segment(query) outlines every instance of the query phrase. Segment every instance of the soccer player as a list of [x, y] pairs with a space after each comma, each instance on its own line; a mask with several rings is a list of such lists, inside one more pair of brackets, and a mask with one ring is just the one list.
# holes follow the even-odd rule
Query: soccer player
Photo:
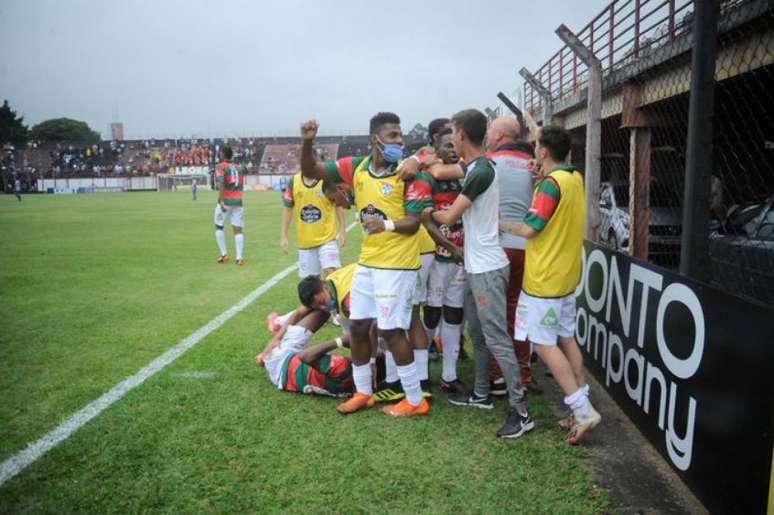
[[14, 183], [14, 189], [15, 195], [18, 201], [20, 202], [22, 201], [21, 192], [22, 191], [21, 182], [18, 178], [15, 178]]
[[244, 265], [243, 252], [244, 241], [243, 230], [243, 215], [242, 196], [245, 178], [243, 168], [230, 162], [233, 156], [233, 151], [229, 145], [224, 145], [220, 153], [221, 161], [215, 166], [214, 177], [216, 186], [218, 190], [218, 202], [215, 208], [214, 221], [216, 229], [215, 236], [220, 253], [217, 263], [224, 263], [228, 261], [229, 257], [227, 253], [224, 229], [226, 218], [230, 216], [232, 228], [234, 233], [236, 252], [236, 265]]
[[567, 165], [566, 161], [571, 145], [569, 133], [560, 127], [548, 126], [541, 128], [537, 143], [535, 164], [546, 174], [535, 190], [530, 209], [523, 222], [517, 224], [501, 221], [501, 231], [527, 238], [524, 279], [516, 313], [514, 339], [532, 341], [539, 356], [548, 367], [565, 394], [564, 402], [572, 411], [572, 417], [559, 424], [570, 428], [565, 440], [572, 445], [580, 441], [584, 434], [598, 425], [602, 418], [588, 400], [589, 389], [584, 379], [582, 356], [574, 337], [576, 308], [574, 292], [581, 276], [581, 255], [584, 233], [585, 208], [583, 176], [575, 167]]
[[[442, 314], [441, 337], [443, 344], [442, 375], [440, 385], [441, 390], [450, 393], [460, 394], [466, 391], [465, 385], [457, 378], [456, 364], [459, 352], [464, 301], [465, 275], [464, 267], [460, 264], [463, 258], [461, 250], [464, 240], [463, 224], [459, 220], [453, 224], [441, 224], [440, 231], [454, 246], [452, 252], [440, 245], [436, 249], [434, 261], [430, 269], [427, 300], [424, 310], [424, 323], [430, 333], [434, 332], [439, 325]], [[430, 178], [434, 208], [439, 210], [448, 209], [463, 189], [460, 180], [437, 180]], [[440, 130], [434, 139], [435, 154], [446, 164], [458, 163], [459, 158], [454, 149], [451, 127]]]
[[503, 371], [508, 391], [510, 408], [505, 423], [497, 433], [498, 437], [517, 438], [535, 426], [527, 411], [511, 338], [506, 329], [506, 292], [508, 280], [508, 260], [499, 242], [498, 220], [499, 202], [499, 189], [495, 170], [485, 154], [483, 144], [487, 129], [487, 117], [473, 108], [456, 113], [452, 118], [452, 140], [455, 150], [465, 163], [467, 168], [462, 190], [450, 207], [444, 210], [426, 209], [422, 215], [442, 224], [454, 224], [462, 217], [465, 230], [464, 255], [466, 279], [465, 314], [475, 354], [476, 370], [474, 388], [470, 394], [449, 395], [451, 404], [493, 409], [490, 393], [489, 362], [493, 355]]
[[296, 239], [298, 251], [299, 276], [320, 275], [326, 276], [341, 266], [339, 247], [344, 245], [345, 241], [344, 208], [339, 207], [325, 195], [325, 191], [333, 186], [332, 181], [304, 178], [301, 173], [296, 173], [290, 180], [283, 194], [283, 208], [280, 245], [284, 252], [288, 253], [288, 233], [291, 220], [295, 220]]
[[313, 309], [295, 311], [291, 316], [288, 324], [275, 334], [264, 350], [256, 358], [256, 362], [265, 368], [271, 382], [279, 389], [284, 391], [340, 397], [348, 396], [353, 388], [351, 361], [346, 357], [330, 353], [337, 348], [349, 345], [349, 334], [305, 349], [306, 344], [315, 332], [325, 324], [329, 316], [327, 312]]
[[197, 200], [197, 183], [196, 179], [193, 179], [192, 184], [191, 190], [192, 192], [192, 200], [195, 201]]
[[352, 188], [364, 233], [351, 293], [351, 350], [356, 391], [352, 398], [338, 407], [340, 414], [352, 413], [374, 406], [369, 346], [369, 331], [372, 321], [376, 320], [379, 335], [384, 338], [396, 362], [398, 374], [406, 397], [401, 402], [384, 407], [385, 414], [396, 416], [423, 415], [429, 413], [429, 404], [423, 397], [412, 347], [405, 333], [410, 325], [414, 292], [417, 285], [417, 272], [420, 267], [418, 232], [422, 209], [431, 203], [429, 185], [422, 173], [408, 183], [399, 178], [395, 172], [403, 153], [403, 139], [399, 117], [392, 113], [379, 113], [370, 120], [371, 154], [364, 157], [347, 157], [323, 164], [316, 162], [313, 144], [319, 125], [314, 120], [304, 123], [300, 129], [303, 138], [301, 165], [303, 175], [310, 178], [330, 179], [338, 183], [344, 183]]

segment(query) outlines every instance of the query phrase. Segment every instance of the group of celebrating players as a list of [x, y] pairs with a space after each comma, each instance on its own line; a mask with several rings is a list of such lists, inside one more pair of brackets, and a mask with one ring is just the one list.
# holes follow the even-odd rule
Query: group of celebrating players
[[[280, 317], [273, 313], [266, 320], [273, 337], [256, 359], [277, 388], [291, 392], [328, 395], [346, 399], [336, 408], [344, 415], [372, 408], [377, 401], [385, 401], [384, 413], [398, 417], [425, 415], [430, 412], [431, 386], [428, 363], [428, 346], [435, 334], [442, 343], [442, 372], [438, 385], [453, 405], [493, 409], [492, 394], [508, 395], [509, 407], [505, 423], [497, 432], [498, 437], [517, 438], [535, 427], [526, 407], [526, 391], [539, 391], [529, 370], [532, 347], [565, 393], [564, 401], [571, 413], [558, 424], [567, 430], [566, 442], [575, 444], [602, 419], [590, 403], [580, 350], [575, 340], [575, 290], [580, 278], [584, 215], [583, 176], [566, 162], [571, 148], [569, 134], [561, 127], [547, 126], [533, 133], [534, 144], [522, 141], [517, 119], [504, 116], [489, 122], [483, 113], [470, 108], [429, 124], [430, 144], [405, 160], [400, 118], [392, 113], [379, 113], [370, 120], [371, 154], [318, 163], [313, 146], [319, 124], [312, 120], [302, 124], [301, 172], [294, 176], [285, 190], [281, 245], [287, 252], [289, 223], [294, 221], [299, 252], [299, 307]], [[215, 219], [221, 263], [227, 260], [222, 228], [225, 215], [231, 214], [237, 238], [237, 264], [241, 263], [241, 193], [243, 179], [224, 155], [215, 172], [220, 194]], [[341, 266], [338, 247], [345, 242], [344, 210], [354, 206], [364, 235], [357, 263]], [[458, 379], [456, 367], [464, 325], [472, 342], [476, 377], [470, 390]], [[343, 330], [340, 338], [306, 347], [312, 335], [330, 319]], [[350, 358], [332, 351], [344, 346], [350, 348]]]

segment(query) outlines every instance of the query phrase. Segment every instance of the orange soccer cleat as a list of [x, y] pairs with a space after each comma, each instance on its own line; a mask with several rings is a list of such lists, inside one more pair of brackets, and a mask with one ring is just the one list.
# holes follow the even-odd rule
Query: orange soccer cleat
[[367, 395], [357, 391], [350, 399], [342, 403], [337, 407], [337, 411], [342, 414], [351, 414], [374, 406], [375, 402], [373, 395]]
[[382, 409], [385, 414], [397, 417], [406, 417], [427, 415], [430, 410], [430, 406], [426, 398], [423, 398], [420, 404], [416, 406], [410, 404], [407, 398], [405, 398], [396, 404], [386, 406]]
[[240, 258], [235, 261], [235, 264], [239, 266], [243, 266], [245, 264], [245, 260], [242, 258]]
[[223, 254], [225, 255], [220, 256], [217, 260], [218, 263], [222, 264], [228, 261], [229, 260], [229, 256], [227, 254]]

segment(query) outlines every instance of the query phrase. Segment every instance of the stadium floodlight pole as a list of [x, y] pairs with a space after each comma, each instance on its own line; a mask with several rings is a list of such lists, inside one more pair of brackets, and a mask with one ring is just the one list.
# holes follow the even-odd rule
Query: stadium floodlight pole
[[549, 90], [531, 73], [523, 66], [519, 71], [519, 75], [526, 81], [541, 98], [544, 104], [543, 117], [543, 125], [548, 125], [551, 123], [551, 119], [553, 115], [553, 99]]
[[582, 62], [587, 65], [589, 72], [587, 95], [587, 117], [585, 171], [585, 190], [586, 210], [585, 237], [592, 241], [597, 241], [598, 231], [600, 224], [599, 206], [601, 163], [601, 103], [602, 71], [601, 62], [594, 54], [569, 28], [562, 24], [556, 29], [556, 33], [559, 37]]

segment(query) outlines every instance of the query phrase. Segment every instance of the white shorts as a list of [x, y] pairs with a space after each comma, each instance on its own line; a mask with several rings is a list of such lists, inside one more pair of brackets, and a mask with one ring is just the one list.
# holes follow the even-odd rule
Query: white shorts
[[465, 278], [465, 274], [464, 267], [454, 262], [435, 260], [430, 270], [430, 274], [428, 284], [428, 292], [426, 305], [432, 307], [439, 307], [446, 306], [454, 308], [462, 308], [464, 304]]
[[298, 262], [299, 268], [299, 276], [303, 278], [312, 275], [320, 275], [323, 270], [329, 268], [340, 268], [341, 266], [338, 243], [334, 240], [331, 240], [318, 247], [307, 249], [298, 249], [299, 258]]
[[414, 305], [419, 305], [426, 302], [427, 296], [428, 281], [431, 267], [435, 260], [435, 253], [427, 253], [425, 254], [420, 254], [420, 258], [421, 266], [418, 274], [417, 275], [417, 284], [414, 295]]
[[519, 298], [515, 316], [515, 329], [514, 339], [521, 341], [528, 340], [534, 344], [549, 345], [557, 345], [557, 337], [573, 337], [575, 329], [576, 303], [574, 293], [560, 298], [540, 298], [531, 296], [522, 291]]
[[350, 320], [376, 319], [378, 329], [386, 330], [395, 329], [402, 329], [407, 330], [410, 326], [414, 292], [416, 287], [418, 271], [414, 270], [388, 270], [365, 267], [358, 264], [354, 275], [350, 292], [350, 303], [351, 307]]
[[216, 203], [214, 215], [214, 222], [216, 226], [223, 227], [226, 221], [226, 218], [230, 216], [232, 227], [243, 227], [243, 206], [225, 206], [225, 211], [221, 210], [220, 205]]

